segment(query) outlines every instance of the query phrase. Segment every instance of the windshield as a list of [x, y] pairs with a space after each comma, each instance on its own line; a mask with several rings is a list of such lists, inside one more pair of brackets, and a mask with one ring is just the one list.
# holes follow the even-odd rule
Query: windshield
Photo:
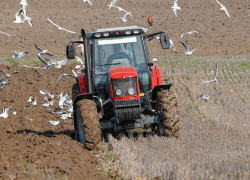
[[116, 37], [108, 38], [94, 39], [93, 41], [94, 49], [94, 53], [95, 73], [98, 74], [108, 73], [109, 68], [121, 65], [126, 65], [135, 67], [138, 70], [147, 70], [146, 62], [142, 43], [141, 36], [140, 35], [136, 35], [134, 36], [130, 36]]
[[[140, 90], [140, 96], [144, 96], [150, 89], [150, 85], [149, 74], [147, 63], [144, 52], [144, 47], [142, 43], [142, 39], [141, 35], [133, 35], [135, 36], [112, 37], [107, 38], [93, 39], [93, 48], [94, 58], [93, 62], [94, 74], [94, 88], [97, 96], [103, 99], [107, 99], [109, 95], [108, 90], [108, 74], [109, 68], [119, 66], [132, 66], [136, 68], [138, 75]], [[147, 46], [146, 49], [147, 52]]]

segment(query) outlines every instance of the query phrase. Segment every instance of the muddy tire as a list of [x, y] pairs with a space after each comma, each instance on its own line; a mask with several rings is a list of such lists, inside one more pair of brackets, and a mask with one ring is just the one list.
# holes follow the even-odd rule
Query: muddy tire
[[78, 83], [74, 83], [76, 84], [73, 84], [72, 89], [72, 100], [74, 101], [76, 96], [81, 93], [80, 88]]
[[82, 143], [85, 147], [86, 149], [93, 150], [98, 144], [101, 140], [101, 129], [99, 121], [99, 114], [98, 114], [95, 102], [93, 100], [85, 99], [78, 102], [77, 103], [76, 111], [75, 128], [75, 134], [78, 141]]
[[171, 137], [172, 136], [177, 138], [178, 136], [179, 138], [179, 131], [180, 127], [179, 122], [179, 113], [177, 103], [177, 99], [175, 95], [172, 91], [166, 90], [162, 90], [157, 93], [157, 97], [158, 111], [159, 109], [161, 113], [160, 118], [161, 123], [160, 123], [159, 127], [162, 127], [163, 131], [163, 135]]

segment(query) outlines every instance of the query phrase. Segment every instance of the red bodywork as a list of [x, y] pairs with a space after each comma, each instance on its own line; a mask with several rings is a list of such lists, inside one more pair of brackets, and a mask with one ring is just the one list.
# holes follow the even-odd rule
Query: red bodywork
[[85, 74], [79, 74], [77, 77], [79, 85], [80, 85], [81, 94], [86, 94], [87, 93], [87, 89], [86, 84]]
[[139, 83], [136, 69], [134, 67], [130, 66], [117, 66], [119, 67], [114, 67], [110, 68], [109, 73], [110, 79], [125, 79], [129, 77], [136, 77], [137, 85], [137, 95], [132, 96], [114, 97], [113, 93], [113, 89], [111, 83], [111, 81], [109, 81], [110, 93], [110, 99], [113, 100], [119, 100], [134, 99], [138, 99], [140, 98], [139, 93]]
[[152, 89], [157, 85], [161, 85], [162, 84], [161, 81], [161, 71], [159, 67], [158, 66], [154, 66], [153, 65], [151, 74], [152, 82]]

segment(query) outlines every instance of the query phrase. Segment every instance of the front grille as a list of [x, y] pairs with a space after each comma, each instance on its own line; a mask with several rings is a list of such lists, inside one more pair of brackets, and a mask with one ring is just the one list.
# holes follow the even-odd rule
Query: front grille
[[118, 123], [122, 122], [123, 121], [128, 121], [137, 119], [141, 118], [141, 107], [139, 99], [133, 99], [129, 100], [120, 100], [114, 101], [113, 108], [114, 106], [115, 115]]
[[[137, 77], [129, 77], [125, 79], [112, 79], [113, 93], [114, 97], [118, 97], [131, 96], [128, 92], [129, 88], [133, 88], [135, 91], [135, 93], [131, 95], [138, 95], [137, 84]], [[117, 95], [116, 92], [117, 89], [119, 89], [123, 92], [122, 93], [121, 95]]]

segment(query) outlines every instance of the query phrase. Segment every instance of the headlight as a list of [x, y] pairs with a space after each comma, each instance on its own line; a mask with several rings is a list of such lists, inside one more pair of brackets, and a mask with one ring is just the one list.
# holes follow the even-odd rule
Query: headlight
[[117, 96], [121, 96], [122, 94], [122, 90], [121, 89], [117, 89], [115, 92]]
[[134, 95], [136, 93], [134, 88], [129, 88], [128, 91], [129, 95]]

